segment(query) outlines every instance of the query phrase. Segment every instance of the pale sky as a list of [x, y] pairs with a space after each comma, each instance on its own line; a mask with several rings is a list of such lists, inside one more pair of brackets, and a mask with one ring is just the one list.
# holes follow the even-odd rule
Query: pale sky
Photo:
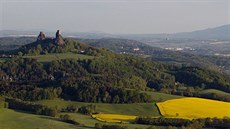
[[98, 31], [110, 33], [154, 33], [167, 33], [184, 32], [197, 30], [229, 24], [230, 24], [230, 0], [0, 0], [0, 30], [30, 30], [53, 31], [59, 29], [63, 31], [80, 32]]

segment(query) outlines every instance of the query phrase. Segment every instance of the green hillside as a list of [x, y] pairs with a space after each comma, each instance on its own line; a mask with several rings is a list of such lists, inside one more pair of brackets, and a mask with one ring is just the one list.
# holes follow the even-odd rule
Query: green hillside
[[230, 102], [230, 93], [224, 92], [219, 90], [211, 89], [206, 89], [208, 90], [204, 90], [198, 93], [200, 94], [200, 95], [206, 98], [215, 99], [219, 100], [224, 101]]
[[[151, 126], [150, 125], [138, 124], [132, 124], [128, 123], [124, 124], [116, 123], [109, 123], [101, 122], [95, 119], [94, 119], [90, 116], [84, 115], [77, 113], [61, 113], [63, 114], [67, 114], [69, 115], [74, 119], [80, 123], [85, 125], [86, 127], [84, 128], [90, 128], [95, 127], [95, 123], [98, 123], [110, 125], [119, 125], [128, 127], [128, 129], [136, 129], [134, 128], [143, 129], [147, 129]], [[165, 129], [165, 127], [159, 126], [152, 126], [158, 129]]]
[[[82, 125], [74, 125], [66, 123], [56, 120], [56, 118], [38, 115], [29, 114], [24, 112], [16, 111], [8, 109], [0, 109], [0, 129], [92, 129], [95, 125], [95, 123], [109, 124], [112, 125], [119, 125], [128, 127], [128, 129], [139, 128], [146, 129], [151, 126], [147, 125], [135, 124], [127, 124], [109, 123], [105, 123], [98, 121], [94, 119], [90, 116], [77, 113], [61, 113], [58, 115], [62, 115], [67, 114], [73, 119], [80, 123]], [[163, 128], [158, 126], [157, 128]]]
[[[39, 129], [37, 128], [44, 129], [65, 129], [76, 129], [76, 127], [77, 126], [73, 125], [58, 121], [53, 118], [45, 116], [29, 114], [27, 113], [16, 111], [8, 109], [0, 109], [0, 129]], [[79, 128], [78, 126], [77, 128]]]
[[24, 56], [24, 58], [30, 58], [37, 59], [38, 62], [45, 63], [49, 63], [55, 60], [70, 59], [77, 59], [75, 60], [79, 59], [83, 60], [84, 59], [91, 59], [94, 57], [92, 56], [84, 55], [84, 54], [68, 53], [56, 53], [54, 54], [39, 55], [31, 56]]
[[144, 91], [143, 92], [151, 96], [154, 100], [158, 102], [159, 101], [164, 101], [172, 99], [182, 98], [184, 96], [175, 95], [167, 94], [158, 92]]
[[45, 100], [39, 101], [36, 103], [47, 105], [51, 107], [55, 107], [56, 106], [59, 108], [68, 107], [66, 106], [74, 105], [78, 108], [82, 106], [88, 105], [91, 104], [96, 105], [96, 112], [104, 113], [119, 114], [131, 115], [144, 116], [160, 116], [159, 112], [156, 106], [155, 107], [155, 103], [143, 103], [125, 104], [116, 104], [98, 103], [86, 103], [80, 102], [66, 101], [57, 99], [55, 100]]

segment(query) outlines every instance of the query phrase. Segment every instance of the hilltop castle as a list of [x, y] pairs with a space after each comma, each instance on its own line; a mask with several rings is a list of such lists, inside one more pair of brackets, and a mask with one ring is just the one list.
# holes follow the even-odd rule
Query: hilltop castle
[[65, 43], [63, 39], [59, 30], [57, 30], [56, 34], [55, 43], [62, 46], [63, 45], [65, 45]]
[[37, 41], [41, 41], [46, 39], [45, 34], [42, 32], [41, 31], [37, 38]]
[[[63, 39], [59, 30], [57, 30], [56, 35], [57, 36], [53, 39], [56, 44], [61, 46], [65, 45], [65, 43]], [[40, 32], [37, 38], [37, 41], [42, 41], [46, 39], [46, 37], [44, 33], [42, 32]]]

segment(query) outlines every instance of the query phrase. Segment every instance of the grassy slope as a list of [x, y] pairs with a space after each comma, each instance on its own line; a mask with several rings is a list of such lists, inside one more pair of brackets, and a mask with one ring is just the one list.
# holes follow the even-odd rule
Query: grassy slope
[[215, 95], [219, 97], [217, 98], [222, 98], [222, 100], [229, 102], [230, 100], [230, 93], [224, 92], [219, 90], [213, 89], [206, 89], [208, 90], [204, 90], [199, 93], [200, 94], [204, 96], [208, 96], [212, 94], [216, 94]]
[[0, 109], [0, 129], [35, 129], [39, 128], [43, 129], [47, 129], [51, 128], [56, 129], [75, 129], [76, 127], [76, 126], [62, 122], [55, 120], [49, 117], [38, 115], [29, 114], [12, 110], [8, 109]]
[[38, 101], [37, 103], [48, 105], [48, 106], [53, 107], [58, 106], [58, 108], [65, 107], [69, 105], [75, 105], [78, 107], [80, 107], [84, 105], [88, 105], [91, 104], [96, 105], [96, 111], [102, 113], [120, 114], [129, 115], [146, 116], [160, 116], [159, 112], [157, 108], [154, 103], [144, 103], [126, 104], [116, 104], [98, 103], [88, 103], [78, 102], [68, 101], [56, 99], [57, 100], [46, 100]]
[[[0, 109], [0, 129], [46, 129], [87, 129], [91, 128], [95, 126], [95, 123], [110, 124], [114, 124], [121, 125], [121, 124], [117, 123], [104, 123], [91, 118], [90, 116], [84, 115], [77, 113], [60, 113], [59, 115], [63, 114], [67, 114], [71, 116], [71, 118], [78, 122], [82, 124], [84, 124], [84, 126], [77, 126], [54, 120], [50, 117], [38, 115], [29, 114], [8, 109]], [[126, 126], [130, 129], [137, 128], [142, 128], [144, 129], [149, 127], [149, 125], [129, 124], [122, 124], [122, 125], [122, 126]], [[157, 128], [161, 128], [163, 127], [159, 127]]]
[[54, 60], [67, 59], [90, 59], [94, 57], [92, 56], [85, 55], [81, 54], [69, 53], [58, 53], [56, 54], [49, 54], [45, 55], [29, 56], [24, 56], [24, 58], [34, 58], [38, 60], [38, 62], [45, 63], [50, 62]]
[[[67, 114], [71, 116], [71, 118], [78, 122], [82, 124], [84, 124], [84, 126], [78, 126], [62, 122], [58, 121], [53, 118], [45, 116], [30, 114], [22, 112], [20, 112], [8, 109], [0, 109], [0, 129], [89, 129], [95, 126], [95, 123], [110, 124], [114, 124], [121, 125], [121, 124], [117, 123], [105, 123], [98, 121], [94, 119], [89, 116], [77, 113], [60, 113], [59, 115], [63, 114]], [[149, 125], [129, 124], [122, 124], [122, 125], [122, 126], [126, 126], [130, 129], [136, 128], [140, 128], [145, 129], [149, 127]], [[163, 127], [159, 127], [157, 128], [161, 128]]]
[[230, 93], [224, 92], [219, 90], [213, 89], [206, 89], [208, 90], [204, 90], [199, 93], [202, 94], [209, 94], [213, 93], [217, 94], [221, 96], [229, 96], [230, 98]]
[[142, 92], [148, 93], [147, 94], [152, 96], [154, 100], [160, 101], [164, 101], [172, 99], [183, 98], [183, 96], [174, 95], [157, 92], [145, 91]]
[[[113, 123], [109, 123], [101, 122], [95, 119], [94, 119], [90, 116], [77, 113], [60, 113], [63, 114], [67, 114], [71, 116], [71, 118], [82, 124], [84, 124], [86, 127], [91, 128], [95, 126], [95, 123], [100, 123], [104, 124], [117, 125], [126, 126], [130, 129], [138, 128], [143, 129], [145, 129], [149, 127], [149, 125], [132, 124], [125, 124]], [[161, 129], [163, 127], [156, 127]]]

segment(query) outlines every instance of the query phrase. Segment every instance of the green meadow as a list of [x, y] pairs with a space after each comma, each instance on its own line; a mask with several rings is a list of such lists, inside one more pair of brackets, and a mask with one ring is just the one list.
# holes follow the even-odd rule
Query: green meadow
[[43, 63], [47, 63], [51, 62], [55, 60], [68, 59], [82, 59], [80, 60], [87, 59], [91, 59], [94, 57], [92, 56], [85, 55], [81, 54], [69, 53], [57, 53], [53, 54], [40, 55], [32, 56], [24, 56], [24, 58], [33, 58], [38, 60], [36, 61]]

